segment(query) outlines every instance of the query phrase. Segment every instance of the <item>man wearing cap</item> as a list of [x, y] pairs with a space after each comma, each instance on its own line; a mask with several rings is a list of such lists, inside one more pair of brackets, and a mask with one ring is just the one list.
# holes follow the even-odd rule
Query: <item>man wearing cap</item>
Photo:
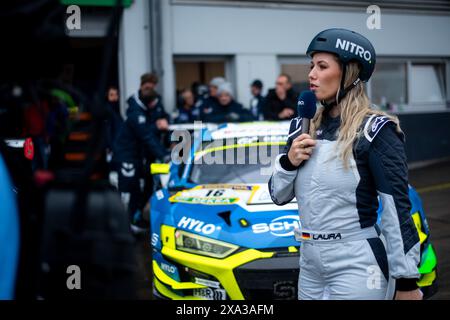
[[205, 122], [219, 123], [232, 122], [237, 122], [250, 121], [255, 120], [251, 114], [248, 110], [244, 109], [242, 105], [233, 99], [234, 95], [231, 83], [225, 82], [218, 86], [217, 90], [218, 104], [213, 107], [210, 113], [206, 114], [204, 118]]
[[156, 88], [158, 81], [158, 76], [154, 73], [146, 73], [141, 76], [140, 88], [138, 92], [130, 97], [127, 101], [129, 106], [127, 110], [127, 114], [128, 116], [128, 111], [132, 105], [138, 105], [138, 106], [142, 104], [147, 105], [150, 96], [156, 95], [156, 103], [150, 110], [150, 123], [155, 124], [158, 129], [162, 131], [168, 130], [168, 125], [170, 121], [170, 117], [165, 110], [163, 105], [161, 96], [157, 93]]
[[134, 233], [143, 233], [148, 227], [148, 222], [143, 219], [143, 209], [153, 189], [152, 184], [153, 180], [149, 171], [149, 164], [156, 159], [165, 161], [169, 153], [161, 142], [159, 134], [161, 130], [168, 130], [168, 121], [165, 117], [166, 114], [160, 102], [160, 97], [154, 89], [155, 85], [155, 80], [151, 74], [144, 74], [141, 78], [141, 86], [139, 91], [133, 96], [128, 99], [129, 107], [127, 110], [127, 118], [122, 127], [117, 137], [114, 147], [115, 152], [113, 161], [120, 164], [119, 175], [119, 182], [118, 186], [123, 202], [127, 208], [130, 216], [131, 228]]

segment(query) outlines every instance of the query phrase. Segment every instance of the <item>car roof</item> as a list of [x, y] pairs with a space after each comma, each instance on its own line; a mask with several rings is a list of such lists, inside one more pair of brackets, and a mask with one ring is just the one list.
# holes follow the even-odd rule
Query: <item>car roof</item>
[[257, 122], [237, 123], [232, 123], [221, 125], [215, 130], [210, 130], [207, 134], [214, 140], [248, 137], [265, 136], [283, 136], [288, 135], [290, 123], [290, 121], [273, 122], [269, 121], [261, 121]]

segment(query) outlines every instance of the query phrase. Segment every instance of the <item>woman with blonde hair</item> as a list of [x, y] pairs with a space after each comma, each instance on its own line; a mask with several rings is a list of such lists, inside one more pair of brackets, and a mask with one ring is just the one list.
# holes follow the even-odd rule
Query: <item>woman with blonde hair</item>
[[[301, 227], [296, 234], [301, 243], [299, 286], [299, 299], [409, 299], [422, 299], [422, 293], [417, 287], [420, 246], [418, 235], [410, 214], [406, 157], [404, 149], [404, 137], [397, 118], [371, 108], [370, 102], [364, 90], [364, 82], [368, 81], [374, 70], [376, 58], [375, 50], [369, 40], [357, 33], [346, 29], [329, 29], [321, 32], [310, 43], [307, 53], [312, 59], [309, 76], [310, 88], [321, 103], [311, 123], [308, 133], [301, 134], [301, 119], [292, 119], [286, 151], [277, 157], [269, 186], [272, 199], [278, 205], [286, 204], [296, 197], [299, 207]], [[381, 223], [377, 223], [379, 199], [382, 203]]]

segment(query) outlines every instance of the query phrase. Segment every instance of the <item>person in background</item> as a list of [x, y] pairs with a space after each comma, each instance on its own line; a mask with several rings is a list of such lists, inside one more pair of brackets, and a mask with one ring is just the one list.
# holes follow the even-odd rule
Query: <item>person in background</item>
[[209, 86], [209, 94], [207, 98], [197, 105], [196, 104], [196, 108], [199, 108], [200, 114], [200, 119], [203, 121], [207, 121], [204, 119], [208, 118], [208, 115], [219, 105], [218, 96], [217, 98], [218, 89], [220, 85], [226, 82], [224, 78], [220, 77], [215, 77], [210, 81]]
[[156, 159], [164, 162], [169, 153], [159, 139], [157, 125], [153, 113], [158, 104], [158, 94], [151, 89], [141, 86], [139, 94], [129, 99], [131, 103], [127, 111], [127, 117], [119, 133], [114, 146], [114, 154], [113, 161], [120, 164], [118, 175], [118, 188], [123, 202], [127, 209], [130, 216], [131, 230], [137, 234], [144, 232], [148, 229], [149, 225], [143, 214], [143, 209], [150, 195], [147, 191], [152, 189], [150, 184], [147, 188], [145, 181], [151, 178], [150, 172], [148, 164]]
[[199, 120], [201, 116], [201, 107], [204, 102], [209, 96], [209, 89], [207, 85], [199, 82], [194, 82], [191, 86], [191, 90], [194, 95], [194, 102], [195, 100], [194, 107], [192, 113], [195, 118]]
[[177, 118], [176, 118], [174, 122], [179, 124], [184, 123], [192, 123], [196, 120], [199, 119], [195, 117], [193, 113], [194, 109], [194, 104], [195, 104], [193, 92], [189, 89], [185, 89], [180, 93], [180, 97], [179, 114]]
[[[148, 114], [148, 124], [153, 125], [156, 129], [155, 133], [157, 138], [167, 147], [170, 145], [170, 138], [168, 130], [169, 129], [170, 117], [168, 113], [166, 112], [162, 102], [162, 98], [156, 90], [156, 87], [158, 83], [158, 76], [154, 73], [144, 73], [140, 79], [140, 87], [137, 93], [131, 96], [127, 101], [128, 105], [127, 114], [128, 117], [128, 111], [133, 110], [137, 107], [139, 107], [147, 110]], [[155, 159], [146, 159], [150, 164]], [[154, 99], [154, 103], [149, 103], [149, 99]], [[131, 106], [135, 107], [132, 109]]]
[[[157, 85], [159, 80], [157, 75], [153, 72], [151, 73], [146, 73], [141, 76], [141, 85], [137, 97], [135, 94], [133, 99], [128, 100], [129, 105], [138, 105], [142, 106], [142, 102], [147, 107], [148, 117], [147, 123], [152, 127], [155, 133], [155, 136], [161, 146], [165, 148], [170, 146], [169, 124], [171, 119], [168, 113], [166, 112], [162, 102], [162, 98], [156, 90]], [[150, 164], [159, 158], [154, 156], [156, 153], [145, 154], [144, 161], [145, 165], [144, 166], [145, 169], [143, 173], [144, 187], [141, 198], [146, 203], [153, 192], [153, 177], [150, 172]], [[149, 101], [154, 98], [151, 103]]]
[[197, 81], [196, 81], [192, 83], [191, 88], [192, 93], [193, 91], [195, 102], [198, 102], [199, 100], [203, 100], [207, 98], [209, 89], [207, 85], [199, 82]]
[[127, 114], [129, 108], [133, 105], [137, 105], [142, 107], [143, 104], [146, 105], [148, 104], [148, 100], [150, 96], [156, 96], [155, 105], [149, 110], [150, 114], [150, 123], [155, 124], [159, 131], [167, 131], [170, 120], [170, 115], [166, 112], [162, 102], [162, 98], [161, 97], [156, 90], [156, 87], [158, 83], [158, 76], [154, 73], [146, 73], [141, 76], [140, 87], [139, 91], [135, 94], [130, 97], [127, 101], [128, 105]]
[[285, 74], [281, 74], [276, 81], [276, 87], [268, 92], [264, 106], [264, 116], [265, 120], [288, 120], [293, 118], [296, 116], [297, 102], [297, 98], [298, 94], [293, 90], [290, 76]]
[[230, 82], [225, 82], [218, 86], [217, 92], [218, 100], [218, 104], [214, 106], [210, 113], [206, 114], [204, 120], [206, 122], [216, 123], [235, 122], [239, 122], [250, 121], [255, 120], [251, 114], [248, 110], [244, 109], [242, 105], [234, 100], [234, 96], [232, 86]]
[[263, 108], [264, 102], [264, 98], [262, 95], [263, 83], [259, 80], [254, 80], [251, 85], [251, 91], [252, 97], [250, 101], [250, 110], [253, 116], [256, 120], [264, 120]]
[[[109, 116], [106, 122], [106, 139], [107, 157], [107, 161], [111, 162], [114, 151], [114, 145], [120, 130], [123, 123], [123, 119], [121, 115], [119, 96], [119, 89], [115, 86], [110, 86], [107, 92], [107, 107], [109, 112]], [[111, 163], [111, 170], [115, 170], [117, 169], [115, 165]]]

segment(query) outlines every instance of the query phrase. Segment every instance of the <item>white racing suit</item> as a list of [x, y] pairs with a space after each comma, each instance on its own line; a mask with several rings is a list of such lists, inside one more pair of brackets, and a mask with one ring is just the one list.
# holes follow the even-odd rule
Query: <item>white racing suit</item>
[[[420, 244], [417, 232], [410, 214], [406, 157], [404, 150], [403, 135], [396, 132], [396, 125], [386, 117], [378, 116], [369, 117], [364, 121], [360, 137], [354, 143], [349, 169], [345, 169], [336, 147], [337, 132], [340, 124], [340, 118], [332, 118], [325, 116], [322, 125], [317, 131], [317, 144], [310, 159], [302, 163], [299, 168], [292, 165], [287, 157], [287, 153], [293, 140], [300, 134], [301, 119], [292, 119], [286, 151], [277, 157], [273, 174], [269, 182], [269, 188], [272, 199], [278, 205], [286, 204], [296, 197], [299, 209], [301, 229], [296, 231], [296, 238], [301, 241], [300, 255], [299, 299], [392, 299], [396, 290], [407, 291], [417, 288], [416, 282], [419, 277], [418, 267], [420, 254]], [[381, 223], [377, 224], [379, 198], [382, 204]]]

